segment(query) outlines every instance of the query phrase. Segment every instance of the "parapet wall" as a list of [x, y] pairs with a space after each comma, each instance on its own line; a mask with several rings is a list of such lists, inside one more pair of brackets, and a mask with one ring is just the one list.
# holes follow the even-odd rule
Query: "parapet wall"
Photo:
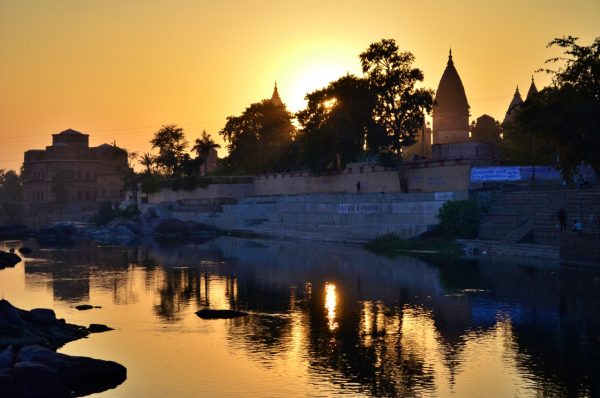
[[319, 176], [313, 176], [307, 172], [277, 173], [260, 175], [255, 178], [254, 185], [254, 195], [291, 195], [321, 193], [356, 193], [358, 182], [362, 193], [400, 192], [400, 182], [397, 171], [376, 165], [355, 163], [350, 165], [344, 170], [335, 174]]

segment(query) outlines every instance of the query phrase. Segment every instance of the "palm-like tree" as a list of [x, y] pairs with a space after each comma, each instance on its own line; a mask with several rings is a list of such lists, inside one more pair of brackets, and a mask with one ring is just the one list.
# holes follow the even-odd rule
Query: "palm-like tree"
[[144, 153], [141, 157], [140, 155], [139, 163], [143, 166], [145, 167], [145, 173], [147, 174], [151, 174], [154, 164], [155, 166], [156, 157], [153, 155], [149, 153]]
[[202, 137], [196, 139], [193, 146], [192, 150], [196, 152], [198, 157], [203, 159], [204, 165], [204, 175], [206, 176], [208, 173], [208, 158], [209, 154], [212, 149], [220, 148], [220, 145], [213, 141], [209, 134], [208, 135], [204, 129], [201, 136]]

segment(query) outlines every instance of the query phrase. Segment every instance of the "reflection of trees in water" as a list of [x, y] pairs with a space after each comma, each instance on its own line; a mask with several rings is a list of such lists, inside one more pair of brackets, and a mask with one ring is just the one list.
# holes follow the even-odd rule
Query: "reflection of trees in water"
[[[452, 385], [454, 376], [460, 373], [466, 336], [474, 338], [473, 331], [494, 330], [503, 322], [512, 329], [507, 344], [515, 353], [520, 373], [531, 379], [539, 395], [597, 395], [600, 391], [597, 370], [600, 366], [600, 280], [597, 275], [578, 272], [551, 272], [526, 267], [490, 265], [448, 266], [434, 267], [418, 261], [391, 260], [378, 258], [358, 249], [305, 246], [288, 242], [264, 242], [259, 245], [232, 240], [212, 245], [177, 245], [164, 250], [137, 248], [102, 248], [84, 246], [76, 250], [38, 252], [52, 262], [26, 264], [26, 275], [46, 275], [51, 279], [57, 300], [85, 300], [91, 286], [112, 292], [114, 303], [121, 304], [137, 301], [132, 269], [142, 269], [145, 289], [156, 293], [154, 312], [165, 322], [181, 321], [184, 311], [205, 306], [246, 310], [257, 313], [249, 317], [226, 321], [230, 344], [245, 351], [265, 366], [271, 366], [278, 357], [294, 351], [309, 364], [311, 375], [317, 380], [327, 379], [338, 384], [358, 383], [357, 393], [382, 396], [416, 395], [434, 388], [434, 374], [425, 350], [413, 337], [415, 326], [435, 333], [435, 349], [439, 350]], [[335, 289], [326, 289], [326, 282], [335, 283]], [[466, 292], [462, 289], [480, 289], [484, 291]]]
[[[537, 305], [529, 307], [523, 313], [521, 319], [514, 322], [515, 345], [519, 351], [519, 366], [534, 374], [540, 396], [597, 396], [600, 392], [600, 279], [597, 275], [563, 270], [552, 274], [541, 272], [529, 273], [530, 286], [536, 289]], [[514, 295], [528, 294], [519, 289]], [[545, 301], [539, 299], [545, 296]]]

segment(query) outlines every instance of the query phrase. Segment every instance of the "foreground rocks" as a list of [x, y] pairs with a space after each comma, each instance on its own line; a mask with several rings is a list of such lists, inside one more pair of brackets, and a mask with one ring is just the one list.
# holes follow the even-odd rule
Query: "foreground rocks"
[[15, 265], [21, 261], [21, 257], [20, 257], [16, 254], [12, 252], [8, 252], [2, 251], [0, 249], [0, 269], [3, 269], [9, 267], [14, 267]]
[[6, 300], [2, 299], [0, 302], [0, 349], [11, 345], [20, 346], [37, 344], [49, 347], [55, 349], [67, 343], [87, 336], [89, 333], [85, 327], [66, 323], [64, 319], [57, 319], [53, 310], [47, 309], [33, 309], [30, 311], [21, 310], [13, 306]]
[[18, 309], [5, 300], [0, 300], [0, 397], [32, 398], [37, 397], [54, 397], [58, 398], [80, 396], [96, 393], [118, 386], [126, 379], [126, 369], [121, 365], [114, 362], [82, 357], [70, 356], [55, 352], [57, 348], [70, 341], [85, 337], [92, 332], [113, 330], [105, 325], [90, 325], [89, 329], [82, 326], [65, 323], [65, 319], [57, 319], [54, 312], [49, 309], [35, 309], [28, 311]]

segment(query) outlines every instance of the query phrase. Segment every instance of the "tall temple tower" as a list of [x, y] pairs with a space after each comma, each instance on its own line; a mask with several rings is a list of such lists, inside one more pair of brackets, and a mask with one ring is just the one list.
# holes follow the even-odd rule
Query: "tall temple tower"
[[280, 107], [284, 106], [284, 105], [278, 93], [277, 83], [275, 81], [274, 90], [271, 98], [271, 102], [276, 106]]
[[536, 95], [538, 92], [538, 90], [535, 84], [533, 76], [532, 76], [531, 80], [531, 84], [526, 97], [526, 100], [528, 100], [532, 97]]
[[[519, 105], [523, 103], [523, 101], [517, 85], [516, 90], [510, 103], [504, 118], [503, 124], [512, 123], [518, 111]], [[531, 87], [530, 90], [531, 92]]]
[[469, 106], [462, 82], [453, 62], [451, 49], [449, 55], [448, 62], [439, 84], [436, 94], [433, 110], [433, 144], [444, 144], [458, 142], [465, 142], [469, 140]]

